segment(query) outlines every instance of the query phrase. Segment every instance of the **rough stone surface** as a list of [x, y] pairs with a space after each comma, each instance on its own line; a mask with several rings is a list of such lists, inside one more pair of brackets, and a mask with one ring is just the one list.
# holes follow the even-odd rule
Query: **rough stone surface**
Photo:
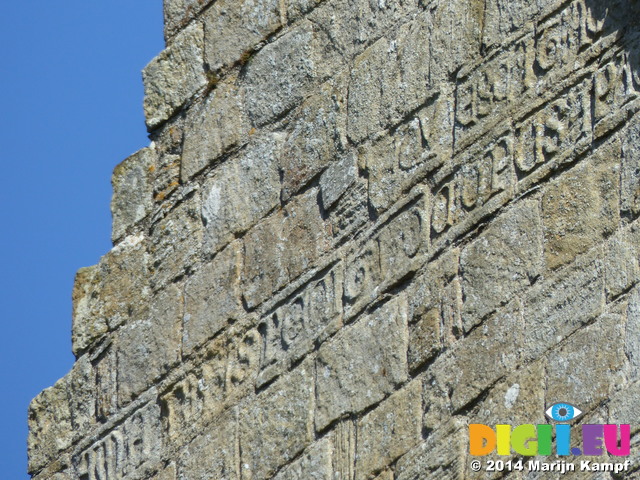
[[[113, 247], [95, 266], [79, 269], [73, 289], [72, 349], [77, 361], [67, 375], [35, 398], [29, 409], [29, 472], [34, 480], [404, 480], [552, 478], [543, 472], [472, 472], [468, 428], [472, 423], [521, 425], [549, 423], [544, 411], [555, 401], [570, 402], [585, 413], [573, 423], [630, 423], [632, 460], [638, 464], [640, 391], [640, 41], [637, 22], [640, 4], [633, 0], [164, 0], [166, 49], [144, 69], [145, 109], [151, 144], [116, 166], [112, 179]], [[607, 472], [577, 472], [575, 478], [615, 478]], [[617, 478], [637, 478], [636, 465]], [[491, 454], [482, 460], [516, 459]]]
[[202, 25], [196, 23], [184, 30], [169, 48], [164, 51], [143, 70], [143, 78], [145, 89], [144, 109], [148, 127], [153, 128], [165, 121], [194, 94], [207, 83], [203, 66], [203, 49], [204, 35]]

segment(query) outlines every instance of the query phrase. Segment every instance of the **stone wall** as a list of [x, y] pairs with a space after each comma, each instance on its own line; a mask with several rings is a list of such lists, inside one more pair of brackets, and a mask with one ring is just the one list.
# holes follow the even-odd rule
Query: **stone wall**
[[[578, 405], [588, 423], [634, 423], [632, 444], [638, 444], [637, 410], [640, 406], [640, 128], [638, 2], [634, 0], [164, 0], [167, 48], [144, 69], [145, 111], [152, 144], [121, 163], [113, 172], [113, 248], [97, 265], [78, 271], [73, 294], [73, 349], [78, 361], [65, 377], [37, 397], [30, 406], [29, 470], [35, 480], [180, 479], [420, 480], [450, 478], [491, 478], [469, 470], [468, 423], [545, 423], [544, 407], [561, 400]], [[526, 477], [514, 471], [503, 478]]]

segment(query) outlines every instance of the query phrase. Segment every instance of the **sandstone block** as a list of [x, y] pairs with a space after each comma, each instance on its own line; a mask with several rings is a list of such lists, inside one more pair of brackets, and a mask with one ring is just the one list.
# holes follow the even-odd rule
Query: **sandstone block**
[[212, 176], [206, 181], [202, 194], [202, 218], [205, 226], [204, 237], [204, 248], [207, 253], [214, 253], [234, 238], [234, 234], [246, 230], [280, 203], [280, 182], [278, 166], [278, 157], [280, 146], [280, 138], [274, 134], [254, 140], [237, 158], [228, 160], [212, 172]]
[[[480, 54], [482, 28], [484, 21], [485, 2], [476, 0], [471, 1], [463, 0], [434, 2], [434, 11], [430, 19], [428, 36], [430, 44], [430, 54], [432, 59], [430, 76], [432, 81], [439, 82], [446, 81], [447, 77], [463, 65]], [[453, 36], [451, 32], [457, 32]]]
[[300, 458], [295, 461], [280, 472], [274, 478], [274, 480], [329, 480], [334, 479], [332, 467], [332, 445], [326, 438], [313, 444], [307, 448]]
[[72, 461], [75, 472], [74, 478], [123, 478], [127, 476], [131, 478], [139, 478], [143, 473], [157, 467], [160, 460], [163, 444], [163, 438], [160, 427], [160, 410], [157, 404], [150, 403], [137, 410], [112, 429], [104, 433], [94, 442], [73, 456]]
[[253, 125], [259, 126], [291, 109], [310, 93], [313, 88], [324, 81], [340, 67], [340, 59], [333, 49], [326, 48], [328, 41], [323, 31], [307, 20], [258, 52], [248, 63], [246, 75], [246, 111]]
[[164, 7], [163, 11], [164, 15], [164, 27], [165, 39], [170, 42], [177, 33], [208, 4], [214, 0], [165, 0], [163, 3]]
[[621, 179], [621, 211], [626, 214], [637, 215], [640, 211], [640, 122], [636, 116], [631, 121], [629, 127], [625, 129], [621, 148], [622, 152]]
[[441, 334], [441, 323], [440, 308], [433, 308], [418, 315], [409, 326], [408, 366], [411, 372], [433, 358], [439, 353], [442, 347]]
[[345, 133], [346, 129], [346, 75], [339, 74], [337, 78], [323, 84], [320, 88], [320, 92], [307, 98], [294, 113], [283, 147], [280, 163], [282, 171], [282, 178], [283, 200], [287, 200], [301, 188], [309, 182], [319, 173], [333, 162], [346, 145]]
[[243, 296], [249, 308], [253, 308], [265, 300], [273, 293], [294, 279], [313, 265], [318, 258], [330, 248], [330, 235], [325, 221], [321, 215], [317, 199], [318, 195], [317, 189], [313, 189], [295, 199], [287, 205], [257, 225], [245, 235], [244, 255], [245, 260], [242, 279]]
[[207, 84], [203, 66], [203, 49], [204, 33], [202, 25], [198, 23], [194, 23], [179, 34], [169, 47], [147, 65], [143, 71], [143, 80], [145, 89], [144, 106], [147, 125], [149, 129], [153, 129], [168, 119], [193, 95], [201, 88]]
[[[378, 214], [387, 210], [402, 194], [430, 172], [442, 164], [444, 158], [435, 152], [431, 143], [431, 135], [426, 140], [422, 126], [422, 122], [416, 117], [408, 123], [398, 128], [392, 137], [385, 137], [380, 141], [362, 148], [362, 160], [366, 165], [369, 183], [369, 201]], [[437, 128], [434, 124], [439, 119], [431, 117], [428, 121], [433, 132]]]
[[593, 245], [615, 230], [619, 221], [619, 168], [617, 158], [610, 148], [616, 149], [611, 144], [598, 150], [594, 156], [549, 185], [542, 199], [542, 210], [544, 230], [546, 264], [553, 269], [573, 260], [575, 256], [586, 251]]
[[182, 348], [185, 355], [191, 354], [194, 348], [202, 344], [221, 330], [230, 319], [238, 319], [243, 310], [240, 302], [239, 279], [241, 259], [239, 245], [236, 241], [220, 252], [209, 262], [204, 265], [186, 281], [185, 290], [185, 312], [183, 326]]
[[627, 320], [624, 344], [625, 353], [629, 359], [630, 369], [629, 376], [633, 379], [640, 377], [640, 289], [636, 286], [631, 292], [629, 297], [626, 315]]
[[139, 394], [161, 375], [165, 373], [179, 361], [181, 341], [180, 335], [183, 312], [183, 303], [181, 291], [178, 286], [172, 284], [156, 294], [150, 306], [149, 318], [130, 323], [119, 330], [116, 342], [118, 367], [118, 399], [120, 405], [124, 405]]
[[640, 279], [640, 266], [638, 261], [637, 250], [638, 246], [640, 246], [637, 227], [634, 225], [630, 232], [626, 230], [619, 230], [616, 234], [612, 236], [605, 246], [605, 250], [606, 258], [604, 263], [607, 294], [609, 298], [618, 296], [626, 291]]
[[303, 290], [280, 306], [262, 320], [259, 327], [262, 338], [261, 371], [257, 381], [259, 386], [269, 381], [286, 370], [321, 342], [334, 333], [342, 326], [342, 265], [340, 264], [305, 286]]
[[508, 375], [491, 389], [487, 396], [479, 404], [473, 418], [473, 423], [481, 423], [488, 425], [508, 424], [513, 425], [545, 423], [545, 407], [550, 404], [548, 398], [545, 405], [545, 381], [547, 373], [545, 369], [546, 365], [545, 359], [532, 363], [523, 365]]
[[[384, 35], [393, 30], [395, 26], [410, 20], [413, 15], [419, 11], [420, 5], [418, 0], [398, 0], [394, 2], [372, 2], [368, 0], [330, 0], [325, 2], [309, 14], [309, 18], [327, 32], [331, 45], [346, 59], [350, 61], [372, 43], [379, 39]], [[300, 1], [295, 0], [294, 6]]]
[[151, 287], [156, 291], [168, 282], [184, 275], [187, 268], [197, 262], [201, 253], [203, 230], [201, 215], [200, 199], [198, 195], [192, 195], [181, 203], [164, 218], [156, 223], [151, 229], [148, 249], [150, 256], [149, 274]]
[[240, 439], [242, 478], [268, 478], [276, 468], [285, 464], [301, 452], [313, 440], [313, 372], [314, 366], [310, 361], [306, 361], [285, 377], [275, 383], [250, 402], [240, 408]]
[[558, 275], [537, 284], [525, 295], [524, 302], [525, 333], [524, 338], [524, 358], [528, 360], [536, 358], [574, 331], [600, 314], [604, 304], [604, 278], [600, 249], [595, 249], [587, 255], [579, 259]]
[[98, 265], [81, 269], [77, 272], [72, 295], [73, 304], [72, 347], [74, 353], [77, 357], [91, 347], [109, 331], [128, 321], [145, 318], [148, 311], [148, 301], [150, 293], [146, 276], [148, 257], [145, 252], [144, 236], [140, 235], [127, 237], [102, 258]]
[[420, 266], [428, 249], [428, 226], [425, 214], [427, 199], [421, 195], [411, 204], [386, 223], [362, 246], [347, 258], [345, 270], [345, 317], [350, 318], [376, 297], [382, 289], [390, 287]]
[[181, 175], [182, 180], [186, 181], [216, 160], [224, 153], [241, 143], [245, 138], [249, 131], [243, 107], [244, 97], [244, 87], [236, 85], [237, 78], [231, 75], [224, 80], [220, 82], [205, 100], [194, 106], [188, 111], [184, 136]]
[[546, 381], [546, 402], [550, 405], [570, 399], [580, 399], [579, 408], [584, 411], [607, 400], [624, 380], [624, 365], [626, 360], [623, 343], [619, 341], [623, 333], [623, 320], [620, 315], [608, 313], [602, 316], [594, 323], [576, 332], [556, 351], [550, 353], [547, 360]]
[[467, 332], [476, 325], [488, 314], [500, 305], [509, 301], [515, 293], [530, 285], [542, 273], [542, 228], [538, 204], [534, 201], [522, 202], [511, 210], [497, 218], [478, 238], [461, 252], [460, 264], [464, 302], [463, 313], [463, 327]]
[[204, 13], [205, 60], [210, 70], [215, 71], [238, 61], [242, 62], [246, 61], [243, 57], [251, 54], [253, 48], [281, 26], [280, 0], [218, 0]]
[[343, 158], [329, 166], [320, 178], [320, 188], [323, 210], [329, 210], [356, 180], [357, 176], [357, 169], [355, 155], [351, 154], [346, 154]]
[[454, 411], [462, 408], [479, 396], [491, 385], [503, 375], [514, 368], [520, 360], [520, 355], [523, 345], [524, 323], [519, 305], [515, 302], [496, 313], [475, 329], [466, 337], [455, 344], [449, 358], [441, 356], [434, 363], [431, 369], [435, 375], [440, 377], [442, 383], [448, 386]]
[[446, 421], [435, 431], [430, 434], [427, 440], [410, 451], [397, 462], [395, 478], [399, 480], [433, 480], [446, 478], [453, 480], [463, 480], [468, 467], [466, 460], [466, 451], [468, 447], [468, 442], [466, 432], [467, 427], [461, 419], [454, 417]]
[[240, 480], [240, 471], [239, 454], [237, 446], [238, 438], [238, 410], [234, 408], [225, 412], [215, 420], [215, 428], [208, 428], [194, 439], [180, 454], [178, 461], [179, 478], [194, 479]]
[[422, 381], [415, 380], [400, 391], [396, 392], [358, 422], [357, 436], [356, 467], [356, 479], [368, 479], [371, 473], [380, 470], [404, 454], [421, 440], [422, 421]]
[[425, 103], [434, 93], [430, 70], [434, 61], [431, 57], [429, 22], [432, 12], [428, 10], [418, 15], [416, 19], [406, 23], [401, 26], [394, 39], [389, 42], [386, 61], [386, 67], [381, 71], [382, 77], [381, 88], [381, 120], [384, 126], [392, 126], [401, 121], [405, 116]]
[[28, 469], [29, 473], [35, 473], [57, 458], [61, 452], [71, 446], [73, 437], [73, 428], [72, 419], [68, 396], [67, 381], [64, 377], [54, 385], [41, 392], [30, 404], [28, 417], [29, 421], [28, 454], [29, 460]]
[[390, 301], [375, 312], [360, 319], [352, 325], [341, 330], [335, 337], [320, 348], [317, 360], [316, 423], [317, 430], [322, 430], [332, 422], [344, 414], [358, 412], [383, 399], [407, 378], [407, 327], [406, 308], [402, 302], [402, 298], [397, 298]]
[[359, 143], [366, 138], [381, 130], [381, 105], [382, 73], [385, 68], [388, 45], [388, 41], [383, 38], [378, 41], [361, 54], [355, 61], [351, 71], [351, 77], [349, 85], [347, 135], [355, 143]]
[[155, 145], [151, 146], [138, 151], [115, 168], [112, 178], [113, 194], [111, 202], [111, 208], [113, 219], [112, 238], [114, 242], [122, 238], [128, 229], [148, 215], [151, 211], [153, 200], [152, 172], [155, 167]]

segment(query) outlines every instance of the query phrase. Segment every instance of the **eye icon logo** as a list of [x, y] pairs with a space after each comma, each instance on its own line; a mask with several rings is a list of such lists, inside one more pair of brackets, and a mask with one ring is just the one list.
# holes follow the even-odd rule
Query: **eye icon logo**
[[550, 406], [544, 413], [551, 419], [558, 422], [567, 422], [572, 420], [576, 418], [582, 414], [582, 411], [576, 407], [570, 404], [561, 402]]

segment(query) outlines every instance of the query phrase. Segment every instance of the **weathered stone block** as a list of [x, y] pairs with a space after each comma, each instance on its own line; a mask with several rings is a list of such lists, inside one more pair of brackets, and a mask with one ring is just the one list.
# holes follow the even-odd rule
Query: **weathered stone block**
[[304, 22], [258, 52], [248, 62], [246, 76], [246, 111], [253, 125], [260, 126], [289, 110], [301, 101], [317, 85], [323, 82], [340, 67], [340, 58], [333, 49], [327, 48], [328, 40], [320, 28], [308, 21]]
[[320, 86], [320, 93], [307, 98], [294, 113], [283, 147], [280, 163], [282, 171], [282, 191], [283, 200], [287, 200], [325, 168], [334, 162], [335, 158], [346, 146], [345, 132], [346, 128], [346, 75], [340, 74]]
[[493, 387], [486, 397], [479, 404], [473, 415], [473, 423], [481, 423], [488, 425], [508, 424], [513, 425], [546, 423], [544, 412], [550, 403], [548, 399], [545, 406], [545, 381], [547, 377], [545, 359], [529, 364], [523, 365]]
[[408, 273], [417, 269], [428, 251], [428, 238], [429, 234], [428, 221], [426, 214], [428, 197], [424, 194], [411, 206], [398, 214], [382, 227], [377, 237], [379, 247], [381, 275], [385, 286], [390, 286], [403, 279]]
[[68, 396], [67, 379], [63, 378], [54, 385], [41, 392], [30, 404], [28, 417], [29, 421], [28, 454], [29, 460], [28, 469], [29, 473], [34, 473], [43, 468], [58, 457], [60, 452], [70, 447], [73, 439], [73, 429], [72, 418]]
[[312, 266], [321, 255], [329, 250], [331, 243], [326, 221], [322, 218], [317, 198], [318, 194], [317, 189], [313, 189], [297, 198], [253, 228], [245, 237], [243, 280], [243, 296], [249, 308], [253, 308], [268, 298], [271, 294], [284, 286]]
[[367, 0], [328, 0], [310, 13], [309, 18], [327, 32], [332, 47], [339, 51], [344, 58], [350, 61], [372, 43], [406, 21], [411, 19], [412, 15], [419, 11], [419, 0], [397, 0], [393, 2], [374, 2]]
[[207, 98], [190, 109], [187, 115], [182, 154], [181, 178], [185, 182], [216, 160], [224, 153], [237, 146], [246, 139], [249, 129], [243, 109], [244, 95], [244, 87], [237, 84], [237, 76], [229, 75], [225, 80], [220, 82]]
[[97, 266], [80, 269], [76, 275], [72, 297], [73, 303], [72, 350], [77, 357], [92, 346], [109, 331], [128, 321], [145, 318], [148, 311], [149, 289], [146, 274], [148, 257], [145, 251], [144, 237], [140, 235], [127, 237], [102, 258]]
[[383, 38], [371, 46], [356, 59], [351, 70], [351, 77], [349, 85], [347, 134], [354, 143], [358, 143], [382, 129], [381, 120], [381, 107], [382, 73], [385, 68], [388, 45], [388, 41]]
[[174, 36], [209, 3], [212, 3], [213, 0], [164, 0], [163, 4], [164, 22], [164, 27], [165, 39], [170, 43]]
[[320, 187], [323, 210], [329, 210], [356, 180], [357, 176], [357, 168], [355, 155], [352, 153], [348, 153], [343, 158], [329, 166], [320, 178]]
[[476, 325], [488, 314], [500, 305], [509, 301], [513, 294], [526, 288], [541, 274], [543, 261], [542, 229], [538, 205], [537, 201], [526, 201], [497, 218], [482, 234], [467, 247], [462, 250], [460, 262], [464, 303], [462, 315], [464, 331], [468, 331]]
[[[478, 56], [480, 52], [481, 38], [484, 16], [485, 2], [481, 0], [445, 0], [434, 2], [433, 12], [429, 19], [429, 30], [427, 34], [430, 44], [431, 67], [430, 76], [432, 81], [437, 82], [446, 81], [447, 77], [466, 63]], [[457, 32], [453, 36], [451, 32]]]
[[440, 428], [430, 434], [427, 440], [410, 451], [397, 462], [395, 476], [396, 480], [437, 480], [445, 478], [453, 480], [464, 480], [468, 465], [466, 459], [466, 451], [468, 447], [468, 442], [466, 432], [466, 422], [459, 418], [454, 417], [441, 423]]
[[198, 23], [194, 23], [183, 31], [174, 40], [171, 45], [147, 65], [143, 71], [143, 80], [145, 89], [144, 108], [148, 128], [153, 129], [168, 119], [193, 95], [201, 88], [205, 86], [207, 82], [203, 66], [203, 49], [204, 33], [202, 25]]
[[305, 286], [303, 290], [263, 319], [259, 327], [262, 337], [261, 371], [257, 381], [259, 386], [269, 381], [283, 372], [314, 348], [318, 344], [337, 331], [342, 325], [342, 288], [343, 280], [342, 265], [340, 264]]
[[629, 359], [630, 369], [629, 376], [633, 379], [640, 377], [640, 289], [636, 286], [630, 294], [626, 313], [627, 319], [624, 341], [624, 345], [625, 353]]
[[624, 366], [626, 358], [623, 344], [620, 340], [623, 334], [623, 320], [619, 314], [604, 314], [597, 321], [572, 335], [559, 349], [550, 352], [547, 358], [546, 381], [546, 403], [550, 405], [570, 399], [579, 399], [581, 411], [607, 400], [624, 380]]
[[332, 447], [329, 440], [326, 438], [309, 446], [302, 456], [284, 469], [275, 476], [273, 480], [329, 480], [334, 479], [332, 465]]
[[604, 277], [600, 249], [595, 249], [587, 255], [577, 260], [558, 275], [536, 284], [525, 296], [524, 304], [525, 331], [523, 357], [528, 360], [537, 358], [544, 352], [561, 341], [565, 337], [600, 314], [604, 305]]
[[150, 403], [137, 410], [112, 429], [102, 434], [99, 439], [74, 455], [72, 460], [75, 471], [75, 478], [101, 479], [105, 478], [139, 478], [146, 470], [157, 466], [161, 456], [163, 445], [163, 438], [160, 427], [160, 410], [157, 404]]
[[611, 149], [616, 150], [615, 142], [599, 149], [592, 157], [550, 184], [542, 198], [542, 210], [544, 230], [545, 254], [548, 267], [553, 269], [573, 260], [575, 256], [586, 251], [593, 245], [615, 230], [619, 222], [619, 171], [618, 158]]
[[444, 157], [435, 153], [442, 150], [431, 143], [434, 139], [430, 133], [437, 131], [439, 118], [433, 118], [436, 114], [433, 107], [428, 109], [434, 116], [430, 116], [426, 122], [430, 131], [423, 131], [423, 123], [417, 117], [405, 125], [398, 128], [392, 137], [385, 137], [380, 141], [362, 148], [362, 160], [366, 165], [369, 184], [369, 201], [378, 214], [385, 211], [401, 196], [402, 192], [407, 190], [443, 163]]
[[246, 150], [240, 153], [238, 157], [228, 160], [213, 171], [213, 175], [206, 181], [202, 194], [202, 218], [205, 226], [204, 237], [204, 248], [206, 253], [214, 253], [234, 238], [234, 234], [248, 229], [280, 203], [280, 184], [278, 158], [281, 138], [277, 135], [268, 135], [256, 139], [248, 145]]
[[156, 291], [168, 282], [182, 276], [189, 267], [197, 262], [201, 252], [203, 229], [201, 214], [200, 199], [198, 195], [192, 195], [181, 203], [166, 216], [152, 227], [148, 249], [151, 259], [149, 268], [151, 287]]
[[240, 480], [240, 463], [237, 445], [238, 439], [238, 410], [234, 408], [225, 412], [215, 420], [215, 428], [199, 435], [181, 452], [178, 461], [179, 478], [196, 479], [203, 479]]
[[119, 330], [116, 341], [118, 368], [118, 404], [123, 405], [138, 395], [160, 376], [165, 373], [180, 360], [181, 332], [181, 324], [184, 306], [179, 286], [171, 284], [155, 295], [150, 307], [149, 318], [128, 324]]
[[184, 355], [190, 355], [194, 348], [202, 344], [217, 333], [226, 325], [228, 320], [237, 320], [243, 311], [240, 300], [239, 280], [241, 260], [239, 242], [234, 242], [215, 256], [212, 261], [205, 264], [186, 281], [184, 297], [185, 301], [185, 313], [183, 323], [182, 346]]
[[381, 400], [407, 379], [407, 326], [406, 307], [401, 296], [390, 301], [373, 313], [362, 318], [352, 325], [343, 329], [332, 340], [321, 347], [317, 358], [316, 415], [315, 420], [317, 430], [322, 430], [335, 420], [344, 414], [358, 412]]
[[640, 211], [640, 118], [637, 116], [631, 120], [629, 127], [624, 130], [621, 150], [622, 154], [621, 177], [621, 210], [624, 214], [636, 216]]
[[433, 308], [424, 312], [412, 320], [416, 323], [411, 323], [409, 327], [409, 337], [408, 360], [409, 369], [412, 371], [424, 364], [436, 356], [440, 351], [442, 347], [441, 332], [441, 321], [440, 308]]
[[240, 439], [242, 478], [268, 478], [276, 468], [285, 464], [301, 452], [313, 440], [313, 390], [314, 366], [310, 361], [306, 361], [285, 377], [275, 383], [253, 400], [240, 408]]
[[536, 16], [551, 10], [561, 2], [555, 0], [539, 0], [535, 2], [506, 0], [489, 0], [486, 5], [483, 36], [482, 41], [486, 46], [499, 45], [505, 41], [509, 36], [522, 28]]
[[113, 194], [111, 202], [111, 209], [113, 218], [112, 239], [115, 242], [121, 239], [129, 228], [147, 216], [151, 211], [153, 203], [153, 194], [152, 173], [155, 166], [155, 146], [152, 142], [150, 147], [144, 148], [125, 160], [114, 169], [112, 178]]
[[357, 313], [367, 304], [375, 299], [382, 289], [391, 287], [410, 273], [420, 267], [428, 248], [428, 222], [425, 214], [427, 198], [421, 194], [415, 201], [388, 221], [362, 246], [347, 258], [345, 272], [345, 317], [350, 318]]
[[[517, 302], [497, 312], [474, 330], [466, 337], [455, 344], [449, 356], [440, 356], [430, 368], [443, 384], [448, 386], [454, 411], [465, 407], [502, 376], [509, 371], [515, 368], [520, 360], [520, 355], [523, 345], [524, 322], [520, 308]], [[510, 332], [506, 336], [503, 332]]]
[[243, 57], [250, 55], [254, 47], [281, 26], [281, 4], [285, 4], [277, 0], [218, 0], [204, 13], [205, 59], [211, 71], [215, 71], [238, 61], [242, 63], [247, 60]]
[[637, 251], [640, 246], [637, 227], [635, 224], [630, 231], [625, 230], [620, 230], [604, 245], [606, 257], [604, 264], [607, 294], [609, 298], [618, 296], [626, 291], [640, 279], [640, 267], [638, 259]]
[[434, 90], [430, 72], [432, 65], [429, 24], [432, 12], [428, 10], [419, 15], [413, 20], [401, 26], [394, 39], [390, 41], [388, 46], [386, 68], [382, 69], [381, 113], [383, 125], [388, 126], [394, 125], [401, 121], [405, 116], [425, 103], [429, 97], [433, 96]]
[[408, 385], [381, 403], [377, 408], [366, 415], [358, 422], [357, 436], [356, 467], [356, 479], [367, 479], [372, 473], [380, 470], [408, 451], [421, 440], [422, 421], [422, 381], [415, 380]]

